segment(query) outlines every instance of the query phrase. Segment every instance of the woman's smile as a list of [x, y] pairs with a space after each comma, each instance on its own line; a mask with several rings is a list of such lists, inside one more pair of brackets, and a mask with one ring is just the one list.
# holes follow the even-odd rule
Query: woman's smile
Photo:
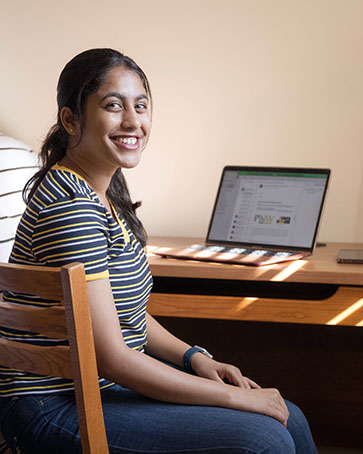
[[140, 145], [140, 141], [138, 137], [136, 136], [115, 136], [111, 137], [111, 139], [116, 145], [128, 150], [136, 150]]

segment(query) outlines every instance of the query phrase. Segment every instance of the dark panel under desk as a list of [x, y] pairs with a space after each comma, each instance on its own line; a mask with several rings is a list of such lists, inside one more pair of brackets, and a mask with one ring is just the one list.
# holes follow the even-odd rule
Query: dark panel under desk
[[340, 286], [332, 284], [285, 282], [257, 281], [221, 279], [195, 279], [176, 277], [154, 277], [153, 292], [158, 293], [201, 295], [230, 296], [257, 297], [263, 298], [264, 297], [286, 299], [320, 300], [328, 298], [336, 292]]
[[363, 380], [363, 337], [360, 329], [353, 327], [277, 323], [165, 317], [156, 317], [163, 325], [176, 335], [191, 344], [202, 345], [214, 354], [215, 358], [239, 366], [243, 372], [264, 387], [277, 387], [284, 397], [298, 404], [307, 416], [317, 443], [325, 445], [363, 448], [362, 418], [363, 398], [362, 386]]

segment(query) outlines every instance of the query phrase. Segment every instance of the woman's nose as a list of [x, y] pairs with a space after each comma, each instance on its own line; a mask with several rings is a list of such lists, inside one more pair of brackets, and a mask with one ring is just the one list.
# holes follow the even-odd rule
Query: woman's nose
[[129, 109], [125, 109], [122, 116], [121, 126], [125, 129], [136, 129], [140, 127], [141, 123], [137, 113], [134, 109], [130, 108]]

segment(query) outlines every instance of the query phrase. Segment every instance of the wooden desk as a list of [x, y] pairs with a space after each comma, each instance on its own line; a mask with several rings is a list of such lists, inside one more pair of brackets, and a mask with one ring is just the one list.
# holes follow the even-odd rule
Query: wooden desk
[[[335, 258], [340, 248], [359, 248], [359, 244], [330, 243], [325, 247], [317, 248], [313, 256], [302, 260], [267, 266], [258, 267], [169, 259], [150, 255], [150, 264], [153, 276], [158, 279], [158, 285], [150, 300], [149, 309], [153, 314], [164, 316], [279, 322], [356, 326], [363, 326], [363, 265], [337, 264]], [[189, 245], [202, 239], [193, 239], [152, 237], [149, 242], [149, 251], [155, 246]], [[165, 291], [167, 281], [173, 278], [175, 285], [172, 298]], [[202, 285], [208, 287], [213, 294], [206, 295], [196, 291]], [[250, 285], [254, 283], [252, 291]]]
[[[362, 244], [330, 243], [325, 247], [317, 248], [313, 256], [303, 260], [258, 268], [236, 265], [168, 259], [150, 255], [149, 260], [154, 279], [154, 291], [150, 297], [149, 311], [173, 332], [191, 344], [200, 344], [211, 350], [217, 358], [236, 364], [249, 376], [264, 386], [277, 386], [285, 397], [299, 404], [307, 415], [317, 442], [321, 444], [363, 448], [363, 432], [361, 428], [363, 401], [363, 332], [358, 328], [363, 326], [363, 265], [337, 264], [335, 258], [340, 248], [363, 248]], [[149, 242], [149, 252], [154, 247], [184, 245], [200, 242], [199, 238], [174, 238], [150, 237]]]

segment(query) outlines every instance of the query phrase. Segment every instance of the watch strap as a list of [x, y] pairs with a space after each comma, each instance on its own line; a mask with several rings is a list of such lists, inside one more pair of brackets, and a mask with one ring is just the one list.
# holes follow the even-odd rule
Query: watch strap
[[199, 352], [209, 357], [209, 358], [213, 358], [213, 356], [205, 349], [201, 347], [197, 346], [193, 346], [186, 351], [183, 357], [183, 365], [185, 370], [190, 373], [195, 374], [195, 373], [191, 365], [191, 359], [194, 354], [198, 352]]

